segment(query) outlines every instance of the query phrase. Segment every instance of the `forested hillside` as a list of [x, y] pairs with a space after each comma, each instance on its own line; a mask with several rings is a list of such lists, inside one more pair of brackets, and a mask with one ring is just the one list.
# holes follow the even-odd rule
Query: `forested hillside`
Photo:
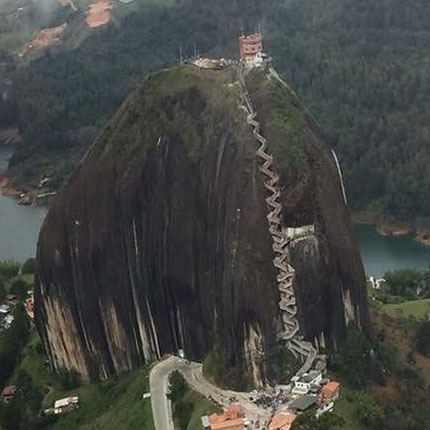
[[237, 56], [236, 38], [241, 28], [252, 30], [259, 24], [264, 31], [266, 49], [275, 59], [275, 66], [299, 92], [326, 133], [328, 140], [337, 150], [345, 172], [350, 202], [354, 209], [369, 209], [410, 221], [430, 216], [430, 174], [426, 168], [430, 160], [430, 101], [428, 97], [430, 85], [430, 4], [423, 0], [288, 0], [219, 1], [215, 2], [191, 0], [174, 5], [156, 6], [144, 1], [118, 6], [115, 11], [116, 18], [109, 26], [94, 31], [75, 49], [48, 51], [43, 57], [20, 69], [15, 81], [15, 95], [18, 107], [17, 119], [25, 141], [13, 161], [18, 181], [36, 184], [39, 173], [52, 173], [58, 186], [71, 170], [95, 135], [137, 81], [150, 72], [177, 61], [180, 44], [185, 53], [192, 53], [195, 43], [200, 52]]
[[270, 32], [270, 46], [281, 69], [306, 100], [322, 125], [333, 145], [337, 147], [346, 170], [350, 201], [357, 207], [372, 206], [381, 211], [403, 218], [411, 219], [419, 215], [430, 216], [430, 177], [427, 167], [430, 160], [429, 123], [430, 57], [428, 49], [430, 42], [430, 4], [422, 0], [387, 0], [383, 1], [363, 0], [312, 1], [296, 2], [296, 7], [282, 15], [276, 14], [278, 33]]

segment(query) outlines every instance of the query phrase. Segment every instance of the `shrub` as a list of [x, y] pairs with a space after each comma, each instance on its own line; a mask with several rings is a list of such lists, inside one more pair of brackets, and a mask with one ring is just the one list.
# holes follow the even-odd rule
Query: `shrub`
[[33, 274], [35, 273], [36, 265], [36, 259], [34, 258], [29, 258], [24, 264], [22, 267], [22, 273], [27, 274]]
[[61, 385], [63, 389], [68, 390], [70, 390], [76, 388], [79, 384], [79, 374], [74, 369], [70, 370], [69, 370], [65, 368], [60, 368], [58, 371], [58, 377]]
[[225, 374], [226, 370], [224, 364], [224, 362], [219, 349], [216, 344], [206, 357], [203, 364], [203, 371], [205, 376], [214, 381], [219, 383], [223, 378], [224, 373]]
[[333, 413], [326, 413], [317, 419], [313, 411], [308, 411], [298, 417], [294, 422], [292, 426], [292, 430], [340, 430], [344, 429], [344, 420], [340, 417]]
[[188, 391], [188, 387], [185, 380], [181, 374], [177, 371], [174, 371], [170, 377], [170, 392], [168, 395], [169, 399], [173, 402], [174, 406], [173, 409], [173, 413], [177, 426], [182, 430], [186, 430], [189, 423], [191, 419], [193, 410], [193, 403], [184, 399]]
[[176, 422], [181, 430], [186, 430], [191, 419], [193, 410], [193, 404], [188, 401], [179, 400], [174, 407], [174, 414], [176, 418]]
[[1, 276], [6, 279], [9, 279], [18, 275], [20, 267], [19, 263], [15, 262], [11, 260], [6, 261], [0, 262], [0, 276]]
[[422, 322], [417, 332], [416, 344], [416, 348], [418, 352], [426, 356], [430, 356], [430, 322], [428, 321], [424, 321], [426, 322]]
[[187, 391], [187, 386], [185, 381], [182, 375], [177, 371], [176, 371], [171, 374], [170, 379], [170, 392], [168, 396], [169, 398], [172, 402], [176, 402], [182, 399], [186, 393]]
[[379, 429], [384, 427], [385, 421], [385, 416], [383, 411], [381, 407], [375, 403], [375, 401], [368, 395], [364, 393], [358, 393], [354, 395], [354, 399], [355, 413], [360, 423], [368, 429]]
[[1, 279], [0, 282], [0, 302], [3, 301], [6, 295], [6, 290], [4, 282]]
[[29, 325], [26, 313], [24, 307], [19, 304], [15, 312], [15, 318], [10, 328], [1, 335], [0, 340], [0, 386], [4, 385], [9, 378], [10, 378], [19, 359], [22, 351], [27, 341], [29, 333]]
[[283, 383], [288, 383], [295, 374], [299, 369], [301, 365], [300, 361], [288, 350], [284, 344], [279, 344], [272, 348], [268, 355], [268, 358], [272, 366], [275, 376], [276, 382]]
[[364, 334], [355, 326], [349, 326], [347, 330], [347, 335], [340, 343], [339, 350], [335, 357], [334, 364], [347, 381], [354, 387], [363, 387], [368, 383], [371, 377], [370, 343]]
[[19, 280], [14, 281], [11, 286], [10, 289], [10, 293], [15, 295], [22, 301], [26, 299], [27, 297], [27, 292], [29, 288], [29, 286], [26, 282], [21, 279], [17, 279]]

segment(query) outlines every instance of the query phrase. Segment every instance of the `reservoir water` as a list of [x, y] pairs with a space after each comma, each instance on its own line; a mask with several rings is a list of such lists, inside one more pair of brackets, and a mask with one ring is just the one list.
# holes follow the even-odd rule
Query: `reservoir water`
[[[13, 259], [22, 262], [31, 257], [35, 256], [38, 235], [46, 212], [46, 208], [34, 206], [21, 206], [17, 204], [16, 200], [9, 197], [5, 197], [0, 192], [0, 260]], [[0, 173], [6, 169], [8, 160], [11, 155], [11, 150], [0, 148]]]
[[417, 242], [410, 236], [403, 236], [399, 237], [391, 236], [382, 236], [378, 234], [373, 226], [365, 225], [355, 225], [355, 231], [359, 244], [367, 276], [382, 277], [386, 271], [404, 268], [414, 268], [422, 270], [428, 269], [430, 264], [430, 247], [427, 247]]
[[[382, 277], [386, 271], [409, 267], [421, 269], [428, 269], [430, 262], [430, 249], [416, 242], [413, 238], [408, 236], [404, 237], [380, 236], [372, 226], [364, 225], [355, 225], [355, 232], [358, 239], [367, 276]], [[46, 208], [34, 206], [19, 206], [14, 199], [4, 196], [0, 194], [0, 260], [11, 259], [23, 262], [30, 257], [35, 256], [38, 235], [46, 212]], [[0, 173], [6, 169], [8, 159], [11, 155], [11, 151], [6, 149], [0, 149]]]

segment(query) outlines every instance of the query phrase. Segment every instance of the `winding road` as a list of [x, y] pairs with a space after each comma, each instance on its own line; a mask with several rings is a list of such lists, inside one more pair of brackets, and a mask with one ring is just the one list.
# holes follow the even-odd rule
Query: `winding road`
[[[243, 408], [247, 418], [251, 422], [267, 423], [271, 415], [270, 411], [261, 408], [250, 401], [248, 393], [235, 392], [230, 390], [224, 390], [217, 387], [204, 378], [202, 370], [202, 364], [184, 360], [178, 357], [170, 357], [154, 366], [150, 374], [150, 387], [153, 417], [156, 430], [174, 430], [172, 418], [170, 402], [167, 397], [168, 385], [168, 381], [170, 374], [176, 371], [180, 372], [190, 387], [207, 398], [211, 398], [216, 402], [222, 406], [230, 404], [232, 398], [239, 402]], [[251, 426], [250, 429], [255, 428]]]

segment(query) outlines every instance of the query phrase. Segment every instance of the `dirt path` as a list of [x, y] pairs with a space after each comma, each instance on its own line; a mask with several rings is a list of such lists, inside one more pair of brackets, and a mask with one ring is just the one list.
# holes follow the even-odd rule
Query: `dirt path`
[[113, 1], [109, 0], [98, 0], [98, 1], [90, 5], [88, 14], [86, 20], [87, 25], [91, 28], [99, 27], [106, 24], [111, 20], [112, 16], [113, 5]]

